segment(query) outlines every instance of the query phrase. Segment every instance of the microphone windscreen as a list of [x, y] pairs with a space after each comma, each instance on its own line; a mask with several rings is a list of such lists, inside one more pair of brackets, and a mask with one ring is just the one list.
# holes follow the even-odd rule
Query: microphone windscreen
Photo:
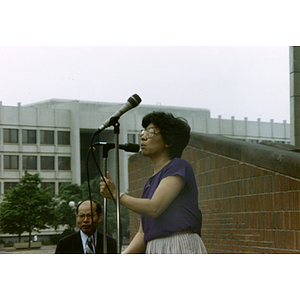
[[128, 100], [132, 106], [133, 107], [135, 107], [139, 105], [142, 100], [141, 99], [137, 94], [135, 94], [131, 96]]

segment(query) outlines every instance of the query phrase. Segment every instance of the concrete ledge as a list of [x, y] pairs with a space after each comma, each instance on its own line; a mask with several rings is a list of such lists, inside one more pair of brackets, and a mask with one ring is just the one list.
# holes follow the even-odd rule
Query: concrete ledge
[[[233, 159], [245, 163], [295, 178], [300, 179], [300, 156], [299, 149], [291, 145], [282, 145], [273, 143], [263, 144], [256, 144], [227, 137], [221, 135], [198, 133], [192, 132], [191, 135], [189, 146]], [[129, 165], [140, 160], [143, 154], [139, 153], [130, 156], [129, 161]]]
[[[21, 243], [14, 243], [14, 248], [17, 249], [28, 249], [28, 242], [25, 242]], [[31, 248], [41, 248], [41, 242], [32, 242], [31, 244]]]
[[287, 150], [270, 146], [241, 141], [219, 135], [196, 133], [192, 133], [189, 146], [204, 150], [237, 160], [263, 168], [299, 179], [300, 179], [300, 154], [287, 147]]

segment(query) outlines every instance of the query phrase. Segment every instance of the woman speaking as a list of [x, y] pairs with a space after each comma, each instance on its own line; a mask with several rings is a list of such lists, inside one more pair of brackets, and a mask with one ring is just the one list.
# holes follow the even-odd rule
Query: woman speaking
[[[140, 253], [145, 250], [145, 254], [171, 254], [208, 253], [199, 234], [200, 228], [198, 202], [198, 193], [197, 186], [193, 170], [190, 164], [181, 158], [182, 152], [189, 142], [190, 134], [190, 127], [185, 119], [181, 118], [177, 118], [170, 114], [162, 112], [152, 112], [143, 117], [142, 123], [143, 129], [140, 133], [142, 155], [150, 158], [152, 162], [154, 173], [145, 184], [141, 198], [137, 198], [124, 194], [120, 195], [120, 204], [141, 215], [141, 221], [139, 230], [123, 254], [136, 253]], [[113, 181], [107, 172], [105, 179], [101, 178], [100, 187], [100, 191], [103, 196], [107, 198], [112, 198], [111, 193], [116, 200], [116, 189]]]

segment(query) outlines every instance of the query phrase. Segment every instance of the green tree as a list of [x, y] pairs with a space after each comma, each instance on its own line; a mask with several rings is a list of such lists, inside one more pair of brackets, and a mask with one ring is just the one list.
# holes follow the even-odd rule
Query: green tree
[[30, 174], [26, 169], [25, 174], [20, 180], [16, 187], [9, 189], [4, 196], [3, 201], [0, 205], [0, 227], [4, 233], [15, 234], [19, 234], [19, 242], [22, 232], [29, 232], [29, 239], [28, 246], [30, 249], [31, 234], [33, 230], [39, 230], [47, 228], [55, 223], [55, 216], [54, 211], [56, 204], [50, 189], [43, 189], [40, 187], [42, 180], [38, 173], [34, 174]]
[[[76, 207], [79, 202], [83, 200], [83, 195], [82, 188], [78, 184], [64, 183], [60, 186], [59, 193], [57, 196], [58, 204], [55, 212], [56, 216], [55, 227], [56, 228], [60, 225], [68, 225], [68, 231], [73, 231], [76, 227]], [[71, 200], [76, 204], [72, 209], [69, 204]]]
[[[67, 225], [68, 227], [63, 235], [69, 234], [75, 229], [76, 225], [76, 212], [75, 208], [78, 204], [81, 201], [90, 199], [89, 189], [86, 181], [81, 185], [73, 184], [69, 183], [65, 183], [60, 186], [60, 190], [57, 196], [58, 205], [55, 211], [56, 217], [54, 225], [56, 229], [59, 225]], [[116, 205], [112, 200], [108, 199], [107, 204], [107, 231], [108, 235], [112, 236], [116, 236]], [[100, 177], [98, 176], [91, 180], [90, 181], [90, 185], [92, 200], [93, 200], [101, 204], [103, 212], [103, 207], [104, 203], [102, 195], [100, 193]], [[122, 232], [123, 236], [129, 237], [129, 210], [121, 205], [120, 210]], [[103, 232], [103, 218], [97, 228], [99, 232]], [[72, 209], [69, 205], [69, 201], [74, 201], [76, 206]]]
[[[107, 233], [111, 236], [115, 236], [117, 231], [116, 218], [116, 205], [113, 200], [107, 198]], [[102, 207], [102, 213], [103, 211], [104, 200], [103, 197], [100, 193], [100, 176], [98, 176], [91, 180], [90, 179], [90, 184], [92, 200], [96, 201], [100, 203]], [[122, 235], [128, 237], [129, 235], [129, 210], [121, 205], [120, 210]], [[84, 200], [90, 199], [88, 185], [85, 181], [81, 186], [82, 191]], [[98, 230], [101, 232], [103, 231], [103, 218], [98, 226]]]

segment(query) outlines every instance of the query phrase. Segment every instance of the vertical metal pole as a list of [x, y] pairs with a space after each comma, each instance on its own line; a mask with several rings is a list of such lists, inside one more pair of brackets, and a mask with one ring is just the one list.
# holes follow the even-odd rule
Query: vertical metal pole
[[120, 223], [120, 184], [119, 165], [119, 125], [118, 121], [115, 125], [115, 149], [116, 169], [116, 189], [117, 195], [116, 195], [117, 219], [117, 253], [120, 254], [121, 252], [121, 242]]
[[[104, 198], [104, 209], [103, 226], [103, 253], [106, 254], [107, 254], [107, 198]], [[107, 173], [107, 159], [105, 156], [104, 160], [105, 170], [105, 177]]]
[[291, 144], [297, 146], [295, 147], [300, 147], [300, 46], [291, 46], [290, 49], [290, 134]]

